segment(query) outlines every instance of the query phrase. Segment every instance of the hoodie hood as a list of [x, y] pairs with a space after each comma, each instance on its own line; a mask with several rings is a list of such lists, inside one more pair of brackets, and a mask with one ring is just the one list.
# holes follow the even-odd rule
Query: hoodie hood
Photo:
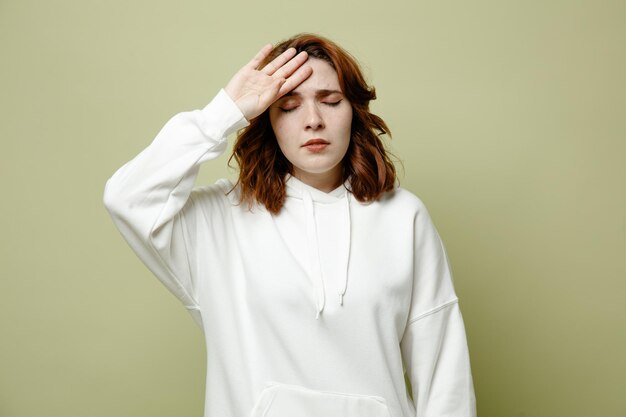
[[314, 287], [317, 310], [316, 319], [318, 319], [326, 304], [326, 294], [320, 250], [319, 227], [316, 215], [316, 205], [323, 204], [343, 204], [343, 208], [339, 213], [339, 220], [340, 226], [336, 233], [336, 239], [345, 249], [341, 251], [342, 255], [339, 266], [340, 276], [335, 277], [337, 302], [342, 307], [343, 299], [347, 289], [349, 262], [352, 236], [351, 223], [351, 204], [352, 194], [349, 180], [345, 181], [342, 185], [327, 193], [308, 185], [288, 173], [286, 179], [286, 196], [301, 201], [304, 210], [306, 238], [310, 269], [308, 273]]

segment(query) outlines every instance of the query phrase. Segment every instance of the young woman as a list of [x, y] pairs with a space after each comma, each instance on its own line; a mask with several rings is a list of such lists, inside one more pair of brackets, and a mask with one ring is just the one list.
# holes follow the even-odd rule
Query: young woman
[[[475, 400], [464, 326], [444, 247], [423, 203], [413, 194], [395, 185], [395, 170], [378, 135], [389, 131], [383, 120], [369, 111], [369, 101], [375, 99], [375, 90], [367, 85], [355, 60], [335, 43], [318, 36], [302, 34], [274, 46], [267, 45], [202, 109], [179, 113], [169, 120], [148, 147], [118, 170], [106, 183], [104, 202], [120, 232], [140, 258], [190, 312], [205, 334], [207, 357], [205, 417], [354, 417], [475, 416]], [[229, 134], [239, 131], [233, 154], [241, 170], [236, 185], [223, 178], [212, 185], [193, 187], [200, 165], [224, 153]], [[412, 393], [405, 386], [405, 371], [411, 383]]]

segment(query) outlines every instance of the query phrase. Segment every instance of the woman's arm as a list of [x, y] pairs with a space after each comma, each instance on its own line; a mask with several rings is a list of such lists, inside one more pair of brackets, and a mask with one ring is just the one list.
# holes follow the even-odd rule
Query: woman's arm
[[450, 269], [445, 249], [425, 207], [422, 205], [415, 219], [415, 267], [411, 309], [401, 344], [402, 356], [412, 388], [412, 394], [418, 417], [442, 416], [457, 417], [474, 417], [476, 413], [475, 397], [468, 349], [464, 324], [455, 292]]
[[[197, 279], [192, 272], [193, 258], [189, 246], [196, 232], [195, 221], [200, 217], [197, 205], [217, 201], [213, 198], [203, 199], [201, 203], [194, 201], [192, 189], [201, 164], [222, 154], [227, 146], [227, 135], [248, 124], [248, 120], [260, 114], [278, 98], [295, 87], [310, 75], [310, 70], [300, 66], [307, 60], [306, 52], [294, 57], [295, 49], [286, 51], [261, 70], [255, 69], [271, 50], [269, 44], [237, 73], [204, 109], [178, 113], [168, 121], [149, 146], [115, 172], [105, 185], [104, 203], [119, 231], [141, 260], [190, 311], [196, 322], [201, 325], [197, 293]], [[210, 211], [212, 207], [202, 207]]]
[[227, 147], [227, 135], [248, 124], [238, 108], [224, 91], [220, 91], [204, 109], [178, 113], [168, 121], [150, 145], [130, 161], [117, 170], [105, 185], [104, 203], [120, 233], [143, 262], [190, 311], [196, 321], [200, 323], [194, 279], [190, 271], [189, 253], [184, 236], [195, 231], [186, 229], [186, 220], [195, 216], [196, 208], [189, 197], [201, 163], [220, 156]]

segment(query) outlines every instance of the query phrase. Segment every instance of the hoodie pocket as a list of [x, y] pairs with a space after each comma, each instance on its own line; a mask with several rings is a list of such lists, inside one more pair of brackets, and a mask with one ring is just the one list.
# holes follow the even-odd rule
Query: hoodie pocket
[[299, 386], [279, 383], [271, 382], [261, 393], [249, 417], [391, 417], [384, 398], [375, 396], [314, 390]]

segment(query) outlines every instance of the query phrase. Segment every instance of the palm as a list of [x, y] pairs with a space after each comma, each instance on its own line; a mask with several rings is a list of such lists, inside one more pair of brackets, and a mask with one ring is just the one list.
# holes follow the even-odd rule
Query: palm
[[266, 45], [253, 59], [236, 73], [224, 89], [236, 104], [247, 119], [249, 120], [261, 114], [276, 100], [296, 87], [308, 77], [312, 71], [310, 67], [301, 67], [308, 57], [305, 51], [294, 57], [296, 50], [291, 48], [284, 52], [263, 68], [257, 71], [258, 66], [272, 50], [271, 45]]

